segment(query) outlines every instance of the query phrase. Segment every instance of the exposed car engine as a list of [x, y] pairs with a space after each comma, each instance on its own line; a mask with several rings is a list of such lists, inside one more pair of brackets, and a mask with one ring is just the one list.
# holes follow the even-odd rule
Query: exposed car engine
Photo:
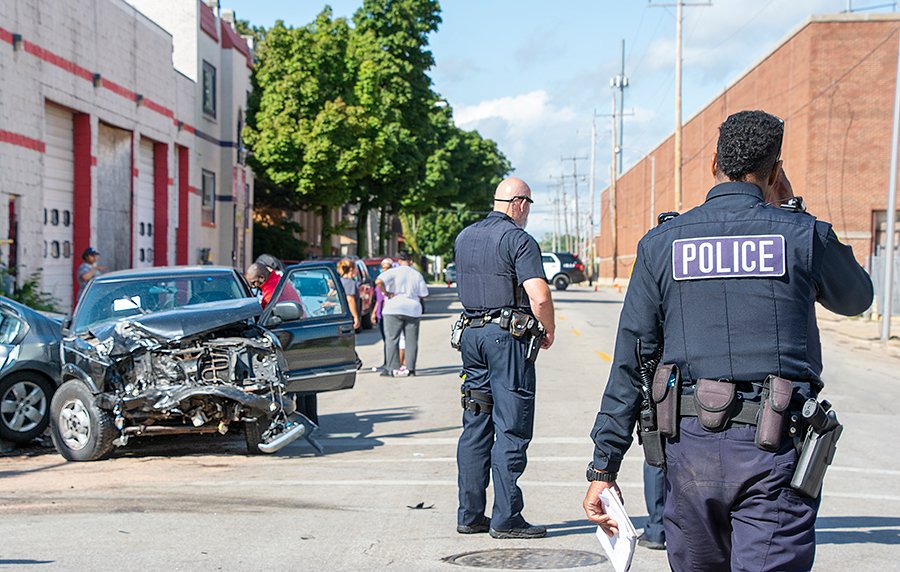
[[[227, 316], [211, 328], [191, 322], [172, 323], [170, 315], [159, 313], [152, 316], [127, 319], [74, 338], [66, 350], [69, 354], [67, 367], [90, 385], [96, 386], [94, 402], [108, 417], [110, 426], [99, 449], [126, 445], [131, 436], [191, 433], [227, 433], [236, 422], [243, 427], [249, 453], [274, 452], [299, 437], [306, 436], [314, 447], [319, 448], [309, 435], [317, 426], [296, 411], [294, 401], [286, 397], [282, 372], [284, 365], [279, 341], [273, 334], [247, 320], [230, 321]], [[61, 438], [76, 451], [83, 432], [77, 404], [63, 418], [72, 420], [70, 428], [63, 427]]]

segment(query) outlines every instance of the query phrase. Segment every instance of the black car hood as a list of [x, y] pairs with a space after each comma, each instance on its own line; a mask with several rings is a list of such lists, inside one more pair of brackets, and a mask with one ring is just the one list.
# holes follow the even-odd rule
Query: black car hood
[[102, 342], [114, 335], [117, 324], [124, 322], [132, 324], [138, 329], [162, 341], [169, 342], [216, 330], [232, 324], [240, 323], [258, 316], [262, 313], [262, 308], [256, 298], [242, 298], [238, 299], [197, 304], [135, 317], [99, 326], [90, 330], [95, 337]]

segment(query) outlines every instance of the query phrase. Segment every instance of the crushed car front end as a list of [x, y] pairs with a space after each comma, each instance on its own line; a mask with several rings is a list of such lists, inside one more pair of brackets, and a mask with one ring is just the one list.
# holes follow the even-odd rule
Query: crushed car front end
[[255, 322], [262, 309], [254, 298], [241, 298], [192, 305], [105, 322], [82, 332], [67, 336], [62, 343], [64, 382], [52, 403], [54, 443], [61, 454], [68, 460], [94, 460], [104, 457], [116, 446], [125, 446], [131, 437], [151, 435], [226, 433], [236, 426], [243, 429], [249, 453], [274, 452], [295, 439], [312, 432], [316, 425], [295, 411], [294, 402], [284, 394], [284, 360], [278, 339]]

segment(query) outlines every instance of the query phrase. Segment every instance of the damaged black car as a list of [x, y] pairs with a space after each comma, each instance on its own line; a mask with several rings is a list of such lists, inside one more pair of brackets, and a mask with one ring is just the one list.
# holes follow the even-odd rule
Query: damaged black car
[[[236, 270], [209, 266], [120, 271], [98, 277], [85, 288], [70, 321], [64, 324], [62, 348], [63, 380], [51, 403], [51, 435], [58, 452], [69, 461], [100, 460], [117, 446], [125, 446], [131, 437], [157, 435], [243, 432], [249, 453], [273, 453], [298, 438], [311, 435], [317, 425], [297, 408], [298, 399], [317, 391], [353, 387], [357, 364], [353, 338], [340, 334], [353, 320], [337, 295], [333, 304], [313, 296], [292, 295], [290, 301], [277, 302], [282, 283], [265, 311]], [[290, 366], [304, 361], [305, 354], [322, 362], [320, 349], [330, 346], [341, 348], [311, 372]], [[319, 291], [339, 282], [325, 267], [304, 272], [303, 281], [322, 281]], [[325, 389], [319, 384], [306, 385], [305, 379], [330, 380]], [[300, 275], [281, 279], [300, 283]]]

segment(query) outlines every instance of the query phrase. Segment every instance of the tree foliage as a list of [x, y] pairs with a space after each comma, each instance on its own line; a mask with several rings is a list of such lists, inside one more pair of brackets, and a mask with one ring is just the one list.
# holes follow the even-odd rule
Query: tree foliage
[[[356, 205], [358, 214], [358, 248], [364, 249], [364, 223], [371, 209], [389, 209], [400, 216], [408, 246], [419, 254], [433, 254], [446, 240], [430, 230], [419, 236], [435, 220], [449, 221], [440, 212], [464, 213], [466, 209], [484, 210], [497, 182], [512, 169], [495, 142], [454, 126], [451, 107], [433, 89], [429, 71], [435, 62], [427, 43], [442, 21], [438, 0], [363, 0], [350, 25], [344, 18], [335, 18], [327, 6], [310, 25], [292, 29], [279, 22], [269, 30], [259, 30], [244, 22], [243, 28], [259, 40], [244, 138], [251, 151], [251, 164], [258, 177], [256, 201], [263, 207], [316, 210], [327, 221], [332, 210], [346, 204]], [[330, 244], [331, 229], [324, 225], [321, 243]]]

